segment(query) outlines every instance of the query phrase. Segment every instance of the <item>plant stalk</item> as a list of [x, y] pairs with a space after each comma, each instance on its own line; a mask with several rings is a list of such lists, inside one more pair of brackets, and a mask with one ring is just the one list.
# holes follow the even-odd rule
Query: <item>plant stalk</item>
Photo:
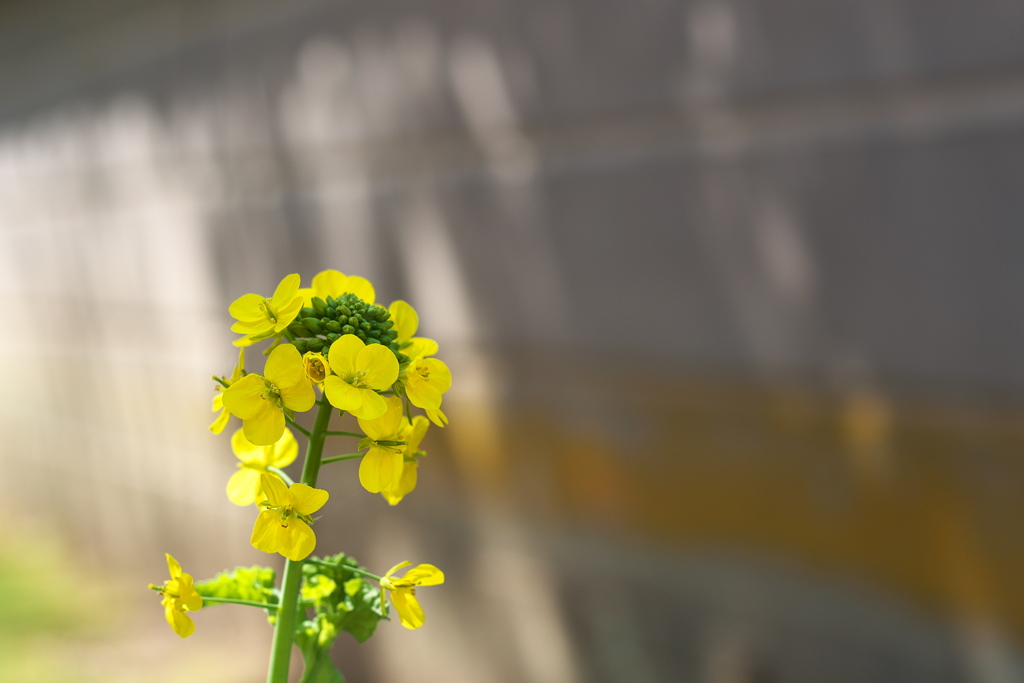
[[[268, 672], [267, 683], [287, 683], [294, 635], [299, 590], [301, 586], [303, 561], [294, 561], [286, 559], [282, 583], [282, 593], [275, 627]], [[323, 395], [318, 403], [318, 408], [313, 429], [309, 438], [302, 474], [301, 482], [315, 488], [320, 467], [323, 448], [333, 408]]]

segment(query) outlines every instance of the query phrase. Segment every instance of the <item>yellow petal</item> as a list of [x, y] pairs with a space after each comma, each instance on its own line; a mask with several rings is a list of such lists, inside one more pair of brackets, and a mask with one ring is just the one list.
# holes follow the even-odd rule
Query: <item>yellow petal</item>
[[265, 368], [264, 375], [269, 381], [281, 388], [294, 386], [306, 379], [301, 355], [293, 344], [282, 344], [273, 350], [267, 360]]
[[376, 390], [383, 390], [392, 385], [398, 377], [399, 371], [399, 365], [395, 354], [388, 348], [380, 344], [372, 344], [360, 350], [357, 356], [356, 363], [358, 370], [365, 370], [364, 382]]
[[390, 305], [389, 312], [392, 320], [400, 343], [408, 341], [416, 332], [418, 328], [418, 314], [412, 306], [403, 300], [397, 300]]
[[268, 473], [261, 473], [260, 480], [262, 488], [267, 500], [274, 506], [284, 506], [291, 505], [293, 500], [289, 489], [281, 479], [275, 475]]
[[304, 515], [311, 515], [322, 507], [327, 501], [329, 497], [329, 493], [325, 490], [317, 489], [301, 483], [297, 483], [288, 488], [294, 502], [294, 509]]
[[[341, 410], [350, 411], [357, 409], [362, 405], [363, 399], [363, 392], [351, 386], [336, 376], [333, 375], [326, 378], [323, 384], [323, 389], [328, 400], [331, 405]], [[340, 342], [334, 342], [336, 346]]]
[[405, 450], [407, 454], [411, 456], [417, 451], [429, 427], [429, 421], [421, 415], [417, 415], [413, 419], [405, 438], [406, 444]]
[[408, 581], [416, 585], [424, 586], [439, 585], [444, 583], [444, 575], [442, 571], [434, 565], [428, 564], [421, 564], [411, 569], [403, 576], [403, 580]]
[[388, 502], [392, 506], [396, 505], [407, 495], [415, 489], [418, 477], [418, 462], [414, 460], [404, 462], [401, 478], [397, 487], [393, 489], [381, 491], [381, 494]]
[[279, 333], [294, 321], [303, 306], [303, 301], [300, 295], [295, 297], [291, 303], [284, 306], [278, 311], [276, 311], [277, 321], [274, 325], [274, 331]]
[[420, 372], [425, 371], [429, 373], [428, 383], [443, 395], [450, 387], [452, 382], [451, 372], [445, 363], [435, 358], [423, 358], [416, 369]]
[[282, 468], [287, 466], [294, 462], [298, 454], [298, 444], [294, 436], [290, 430], [286, 428], [281, 438], [270, 448], [266, 458], [265, 465], [275, 467]]
[[323, 298], [327, 296], [337, 297], [344, 293], [347, 276], [339, 271], [333, 269], [329, 269], [320, 272], [313, 278], [312, 287], [315, 296]]
[[272, 308], [276, 314], [280, 315], [280, 310], [292, 302], [297, 297], [301, 279], [299, 274], [295, 273], [284, 277], [277, 287], [271, 301]]
[[331, 345], [328, 354], [328, 359], [333, 372], [341, 376], [346, 375], [350, 377], [354, 376], [359, 368], [356, 364], [357, 355], [364, 349], [365, 345], [356, 335], [347, 334], [342, 336]]
[[247, 506], [263, 500], [260, 476], [261, 473], [253, 469], [243, 467], [237, 471], [230, 477], [226, 487], [227, 496], [234, 505]]
[[273, 405], [264, 402], [266, 407], [262, 413], [243, 421], [243, 428], [246, 438], [255, 445], [271, 445], [280, 439], [285, 429], [285, 419], [283, 413]]
[[263, 377], [257, 374], [249, 374], [237, 381], [223, 391], [223, 403], [228, 412], [244, 420], [252, 417], [264, 411], [267, 405], [266, 399], [261, 398], [266, 389]]
[[450, 423], [445, 413], [439, 409], [426, 409], [425, 411], [430, 421], [439, 427], [444, 428]]
[[234, 319], [241, 321], [246, 321], [265, 320], [265, 315], [260, 306], [265, 300], [262, 296], [250, 293], [242, 296], [235, 300], [229, 307], [229, 312]]
[[315, 532], [303, 520], [293, 517], [289, 521], [287, 528], [278, 528], [279, 539], [278, 543], [279, 547], [278, 551], [287, 558], [297, 562], [309, 556], [315, 548], [316, 544]]
[[438, 343], [432, 339], [420, 337], [416, 337], [409, 340], [409, 345], [401, 351], [412, 359], [418, 356], [430, 356], [435, 355], [438, 351]]
[[263, 510], [259, 514], [255, 523], [251, 538], [251, 545], [255, 548], [264, 552], [273, 553], [278, 552], [277, 531], [279, 527], [280, 513], [272, 510]]
[[391, 592], [391, 598], [395, 608], [399, 614], [402, 625], [409, 629], [416, 629], [422, 626], [425, 622], [425, 615], [418, 601], [409, 589], [399, 589]]
[[193, 577], [186, 573], [182, 575], [182, 579], [179, 585], [179, 598], [182, 604], [190, 611], [197, 611], [202, 608], [203, 603], [202, 598], [195, 589]]
[[402, 472], [403, 463], [402, 454], [389, 449], [371, 446], [369, 451], [362, 459], [359, 470], [360, 481], [366, 490], [372, 493], [377, 493], [383, 490], [394, 488], [400, 480]]
[[350, 412], [358, 418], [367, 419], [375, 419], [385, 414], [387, 410], [387, 404], [383, 398], [371, 389], [365, 388], [363, 389], [358, 389], [362, 402], [358, 408], [351, 409]]
[[381, 397], [385, 403], [386, 413], [375, 419], [358, 419], [358, 424], [365, 434], [375, 440], [399, 440], [399, 433], [403, 418], [403, 411], [402, 400], [398, 397]]
[[165, 556], [167, 561], [169, 574], [172, 580], [179, 578], [182, 574], [182, 569], [180, 564], [174, 557], [169, 554], [165, 553]]
[[385, 577], [390, 577], [397, 571], [407, 566], [409, 566], [413, 563], [410, 561], [404, 561], [395, 565], [386, 572]]
[[375, 301], [375, 290], [372, 284], [367, 279], [360, 276], [349, 276], [345, 285], [346, 291], [351, 292], [368, 304], [373, 304]]
[[193, 634], [195, 629], [193, 621], [182, 611], [175, 608], [172, 604], [165, 605], [165, 618], [173, 630], [181, 637], [185, 638]]
[[222, 408], [220, 413], [209, 428], [212, 433], [219, 434], [223, 431], [230, 419], [230, 413]]
[[240, 428], [231, 436], [231, 447], [233, 452], [240, 461], [247, 464], [254, 463], [265, 464], [265, 455], [267, 446], [258, 446], [250, 442], [244, 435], [244, 429]]
[[441, 394], [432, 386], [429, 383], [413, 379], [411, 376], [407, 376], [406, 389], [406, 393], [411, 403], [416, 406], [424, 409], [428, 411], [433, 410], [439, 410], [442, 400]]

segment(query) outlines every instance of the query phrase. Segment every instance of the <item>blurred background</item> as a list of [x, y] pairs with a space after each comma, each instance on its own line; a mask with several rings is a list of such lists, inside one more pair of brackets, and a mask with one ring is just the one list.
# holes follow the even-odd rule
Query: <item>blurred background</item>
[[[235, 466], [228, 435], [210, 435], [212, 374], [229, 374], [235, 361], [227, 304], [247, 291], [269, 295], [283, 275], [333, 268], [371, 278], [383, 303], [403, 297], [421, 312], [421, 334], [436, 338], [456, 380], [444, 403], [452, 425], [429, 433], [419, 488], [395, 509], [360, 488], [352, 462], [325, 467], [320, 482], [333, 493], [317, 531], [321, 551], [345, 550], [378, 572], [403, 559], [441, 565], [447, 585], [420, 592], [428, 623], [416, 633], [387, 622], [365, 646], [342, 634], [333, 654], [350, 682], [545, 683], [1024, 682], [1024, 305], [1024, 5], [1014, 0], [600, 0], [226, 0], [4, 0], [0, 6], [0, 371], [9, 390], [0, 395], [0, 681], [25, 682], [264, 681], [271, 632], [261, 611], [229, 606], [200, 611], [194, 638], [175, 637], [147, 583], [166, 579], [165, 551], [199, 579], [236, 565], [281, 564], [248, 545], [254, 510], [232, 507], [222, 491]], [[352, 450], [341, 438], [327, 453]]]

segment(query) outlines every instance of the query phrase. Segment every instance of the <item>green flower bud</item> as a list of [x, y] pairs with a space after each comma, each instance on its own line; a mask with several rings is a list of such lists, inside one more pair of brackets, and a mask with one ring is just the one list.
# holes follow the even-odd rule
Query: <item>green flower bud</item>
[[365, 342], [366, 341], [366, 337], [365, 333], [361, 330], [357, 330], [355, 334], [361, 340]]
[[338, 303], [337, 304], [337, 299], [331, 296], [327, 296], [326, 298], [326, 302], [328, 306], [333, 307], [337, 307]]
[[343, 305], [338, 308], [338, 310], [341, 316], [347, 317], [351, 316], [352, 312], [347, 306]]
[[300, 319], [304, 317], [317, 317], [318, 315], [314, 308], [309, 307], [302, 307], [299, 317]]
[[318, 297], [313, 297], [311, 301], [312, 305], [315, 310], [318, 317], [322, 316], [326, 314], [327, 305], [322, 298]]
[[365, 340], [366, 345], [379, 344], [380, 342], [378, 339], [368, 336]]
[[355, 328], [359, 327], [360, 323], [360, 319], [354, 316], [350, 316], [347, 320], [348, 325], [353, 326], [351, 327]]
[[312, 317], [301, 318], [302, 325], [315, 334], [319, 334], [323, 332], [320, 320], [319, 319]]
[[298, 337], [309, 337], [313, 335], [308, 329], [299, 322], [293, 322], [287, 329], [294, 335]]
[[371, 328], [371, 326], [369, 322], [364, 322], [360, 323], [360, 328], [361, 328], [363, 332], [368, 332]]
[[324, 341], [318, 338], [314, 338], [307, 340], [306, 347], [306, 351], [319, 352], [324, 346]]
[[308, 344], [307, 340], [303, 339], [298, 339], [292, 342], [296, 349], [300, 353], [304, 353], [308, 351]]
[[341, 333], [342, 326], [338, 322], [334, 320], [330, 320], [325, 326], [328, 331], [336, 333]]
[[335, 333], [328, 333], [326, 337], [328, 344], [332, 344], [340, 338], [340, 335]]

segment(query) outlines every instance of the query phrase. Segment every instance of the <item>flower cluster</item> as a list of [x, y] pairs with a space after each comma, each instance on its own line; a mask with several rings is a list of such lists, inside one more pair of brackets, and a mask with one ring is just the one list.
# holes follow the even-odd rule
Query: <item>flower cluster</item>
[[[225, 484], [230, 503], [258, 508], [250, 542], [256, 550], [283, 555], [288, 561], [280, 589], [274, 585], [275, 571], [264, 567], [240, 568], [198, 585], [170, 555], [166, 555], [171, 578], [159, 587], [167, 621], [182, 638], [192, 634], [195, 626], [187, 613], [209, 604], [234, 603], [265, 608], [276, 629], [269, 681], [285, 680], [291, 643], [298, 645], [310, 668], [332, 667], [327, 651], [338, 632], [347, 631], [361, 641], [371, 636], [379, 619], [387, 619], [386, 591], [405, 628], [421, 627], [426, 617], [415, 596], [416, 587], [443, 584], [444, 574], [432, 565], [420, 564], [399, 577], [394, 573], [412, 564], [404, 561], [378, 577], [342, 554], [321, 559], [310, 557], [317, 545], [314, 515], [328, 503], [329, 492], [315, 487], [321, 465], [359, 459], [358, 477], [363, 488], [395, 506], [416, 488], [422, 443], [431, 423], [444, 428], [449, 422], [441, 404], [452, 380], [448, 366], [435, 356], [440, 348], [435, 340], [416, 336], [420, 317], [409, 303], [399, 300], [386, 307], [377, 304], [374, 286], [364, 278], [329, 270], [317, 274], [305, 289], [297, 273], [283, 278], [271, 297], [250, 293], [237, 298], [229, 307], [240, 356], [231, 374], [217, 377], [212, 409], [218, 415], [209, 429], [219, 435], [234, 415], [242, 422], [230, 439], [238, 468]], [[335, 435], [359, 438], [355, 453], [332, 455], [323, 452]], [[246, 371], [246, 350], [267, 340], [262, 372]], [[285, 471], [300, 454], [295, 431], [309, 440], [299, 482]], [[360, 432], [330, 431], [330, 420], [339, 414], [352, 414]], [[304, 426], [298, 415], [317, 408], [313, 426]], [[299, 602], [316, 613], [309, 619], [296, 618]], [[281, 625], [294, 623], [294, 633], [283, 633]]]

